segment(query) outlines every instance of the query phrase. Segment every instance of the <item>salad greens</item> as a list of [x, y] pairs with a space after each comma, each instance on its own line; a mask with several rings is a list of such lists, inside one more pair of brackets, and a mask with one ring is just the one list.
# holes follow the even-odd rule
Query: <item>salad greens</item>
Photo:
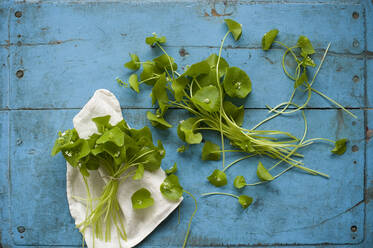
[[[273, 108], [268, 107], [273, 115], [265, 119], [250, 129], [242, 127], [244, 116], [244, 106], [237, 106], [226, 97], [243, 99], [249, 95], [252, 89], [252, 83], [246, 72], [237, 67], [231, 67], [225, 59], [221, 56], [224, 43], [230, 33], [236, 41], [240, 39], [242, 32], [242, 25], [230, 19], [225, 19], [228, 30], [221, 42], [218, 54], [213, 54], [203, 60], [186, 67], [183, 73], [176, 72], [178, 67], [173, 57], [169, 56], [161, 44], [167, 42], [165, 37], [160, 38], [155, 34], [146, 38], [146, 43], [161, 50], [163, 54], [151, 61], [139, 62], [143, 67], [139, 84], [145, 83], [152, 86], [152, 105], [159, 104], [155, 114], [148, 112], [147, 117], [153, 126], [163, 128], [172, 128], [165, 118], [168, 108], [180, 108], [188, 111], [193, 116], [181, 121], [177, 128], [177, 135], [187, 144], [178, 148], [178, 152], [183, 152], [187, 149], [188, 145], [201, 143], [203, 139], [202, 131], [215, 131], [220, 133], [221, 147], [208, 141], [204, 145], [202, 149], [202, 160], [218, 160], [222, 158], [223, 170], [216, 169], [207, 178], [211, 184], [220, 187], [227, 184], [226, 170], [236, 163], [253, 156], [265, 156], [278, 160], [268, 171], [260, 162], [257, 169], [257, 175], [260, 181], [256, 183], [247, 184], [243, 176], [236, 178], [234, 185], [238, 188], [260, 184], [264, 182], [272, 181], [294, 167], [305, 171], [309, 174], [330, 177], [321, 172], [305, 167], [302, 161], [296, 158], [303, 157], [298, 150], [318, 140], [330, 141], [337, 146], [332, 151], [340, 155], [344, 153], [345, 143], [321, 138], [305, 140], [307, 129], [307, 123], [306, 118], [302, 110], [307, 106], [312, 92], [316, 92], [336, 104], [333, 100], [316, 90], [312, 86], [328, 51], [328, 46], [317, 70], [309, 82], [307, 68], [317, 66], [311, 57], [315, 51], [309, 39], [304, 36], [300, 36], [296, 46], [289, 47], [276, 40], [279, 31], [275, 29], [270, 31], [263, 36], [262, 41], [263, 50], [269, 50], [273, 44], [279, 44], [286, 48], [282, 62], [283, 69], [287, 76], [294, 81], [294, 91], [289, 101], [278, 105]], [[276, 130], [256, 130], [262, 124], [279, 115], [293, 113], [301, 110], [304, 119], [305, 127], [303, 138], [299, 139], [290, 133]], [[303, 105], [299, 106], [292, 102], [296, 90], [303, 86], [308, 94], [307, 100]], [[298, 64], [295, 75], [291, 75], [285, 67], [285, 57], [290, 53]], [[248, 154], [225, 166], [225, 152], [242, 152]], [[282, 163], [287, 163], [288, 167], [273, 177], [269, 171]], [[230, 139], [230, 144], [237, 150], [224, 150], [224, 138]], [[285, 111], [289, 106], [296, 106], [293, 110]], [[297, 48], [300, 55], [296, 55]], [[342, 107], [347, 112], [354, 115]]]
[[[165, 155], [165, 151], [161, 142], [158, 140], [158, 146], [153, 145], [152, 135], [149, 128], [136, 129], [130, 128], [123, 119], [113, 127], [109, 122], [111, 116], [107, 116], [92, 118], [98, 128], [98, 133], [93, 134], [87, 139], [81, 139], [75, 129], [66, 130], [65, 132], [59, 133], [52, 150], [52, 157], [61, 152], [68, 163], [79, 170], [83, 177], [87, 190], [87, 208], [89, 212], [85, 220], [77, 226], [84, 232], [87, 227], [91, 227], [95, 236], [106, 241], [110, 241], [111, 237], [111, 226], [115, 225], [119, 234], [122, 239], [126, 240], [126, 232], [124, 228], [124, 214], [120, 210], [117, 194], [120, 183], [132, 177], [133, 180], [138, 180], [142, 178], [145, 170], [153, 172], [158, 169]], [[86, 177], [90, 175], [89, 171], [100, 169], [99, 168], [103, 170], [107, 176], [108, 180], [102, 193], [97, 200], [91, 197]], [[132, 199], [133, 209], [141, 209], [150, 207], [154, 201], [149, 191], [143, 188], [133, 194]], [[105, 228], [105, 235], [102, 234]]]

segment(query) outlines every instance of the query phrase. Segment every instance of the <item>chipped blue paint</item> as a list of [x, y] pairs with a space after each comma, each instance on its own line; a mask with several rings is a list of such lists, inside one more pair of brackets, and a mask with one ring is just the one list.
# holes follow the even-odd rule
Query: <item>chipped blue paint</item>
[[[182, 155], [175, 153], [176, 147], [182, 144], [176, 137], [175, 129], [164, 131], [154, 130], [154, 136], [164, 141], [168, 156], [162, 167], [167, 168], [177, 161], [180, 168], [178, 174], [183, 186], [198, 196], [199, 210], [194, 220], [189, 243], [189, 247], [246, 247], [250, 245], [312, 247], [373, 247], [373, 163], [372, 140], [366, 140], [366, 128], [373, 129], [373, 111], [366, 108], [372, 107], [373, 82], [372, 35], [373, 5], [371, 0], [337, 1], [316, 0], [312, 1], [232, 1], [227, 4], [186, 1], [112, 1], [104, 3], [93, 1], [8, 1], [0, 2], [0, 244], [4, 247], [62, 247], [81, 246], [81, 236], [75, 228], [67, 206], [65, 187], [65, 163], [62, 157], [50, 158], [49, 153], [57, 131], [72, 127], [71, 120], [97, 88], [106, 88], [118, 95], [126, 119], [134, 128], [149, 124], [144, 116], [147, 110], [130, 108], [151, 108], [148, 88], [139, 96], [116, 85], [115, 77], [127, 78], [129, 74], [122, 66], [129, 52], [135, 51], [143, 59], [149, 59], [159, 53], [142, 43], [145, 36], [154, 31], [168, 36], [167, 49], [182, 67], [199, 60], [217, 51], [218, 43], [225, 31], [222, 17], [212, 16], [218, 14], [227, 14], [243, 23], [244, 32], [240, 43], [228, 41], [222, 55], [232, 64], [244, 68], [253, 82], [253, 92], [245, 103], [246, 109], [245, 125], [251, 127], [265, 116], [264, 104], [274, 105], [286, 100], [293, 84], [284, 76], [280, 66], [281, 50], [277, 49], [266, 52], [259, 50], [261, 35], [273, 26], [281, 30], [280, 38], [292, 44], [300, 33], [309, 36], [318, 50], [316, 60], [320, 59], [323, 50], [330, 40], [333, 46], [314, 86], [346, 106], [353, 107], [358, 119], [354, 120], [337, 110], [328, 102], [316, 95], [311, 100], [309, 106], [315, 109], [305, 111], [310, 125], [308, 137], [351, 138], [346, 154], [341, 157], [331, 156], [328, 144], [317, 144], [304, 150], [304, 164], [333, 176], [328, 180], [293, 170], [271, 184], [254, 188], [248, 188], [243, 191], [254, 197], [256, 202], [244, 212], [231, 199], [218, 197], [200, 198], [200, 193], [216, 190], [204, 180], [212, 170], [221, 167], [220, 163], [200, 161], [200, 146], [195, 146]], [[177, 212], [173, 213], [139, 247], [179, 247], [183, 240], [188, 219], [194, 207], [191, 199], [187, 196], [181, 207], [181, 224], [177, 225]], [[300, 116], [278, 119], [266, 124], [266, 128], [279, 129], [301, 135], [303, 125]], [[252, 159], [227, 171], [231, 182], [236, 174], [246, 174], [248, 181], [255, 181], [254, 172], [258, 159]], [[167, 118], [174, 125], [187, 115], [181, 110], [172, 110]], [[204, 139], [219, 141], [216, 135], [207, 134]], [[16, 78], [16, 72], [24, 69], [24, 77]], [[181, 48], [186, 49], [187, 56], [178, 55]], [[273, 162], [268, 159], [260, 159], [266, 166]], [[230, 183], [223, 191], [235, 191]], [[15, 11], [22, 11], [22, 18], [15, 17]], [[360, 15], [356, 20], [352, 16], [353, 11]], [[353, 144], [359, 148], [355, 153], [351, 149]], [[358, 83], [351, 80], [355, 75], [359, 77]], [[357, 232], [351, 232], [351, 226], [357, 226]]]

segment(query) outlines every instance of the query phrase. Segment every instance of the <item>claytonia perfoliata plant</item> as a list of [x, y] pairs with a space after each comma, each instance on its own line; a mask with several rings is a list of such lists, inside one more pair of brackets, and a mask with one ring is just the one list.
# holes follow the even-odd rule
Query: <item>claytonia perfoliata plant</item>
[[[227, 98], [245, 99], [252, 90], [252, 83], [246, 72], [237, 67], [232, 67], [222, 56], [222, 47], [230, 33], [236, 41], [240, 39], [242, 32], [242, 25], [230, 19], [224, 19], [228, 29], [222, 40], [218, 54], [212, 54], [205, 59], [189, 66], [182, 72], [177, 71], [178, 67], [173, 58], [167, 54], [162, 45], [167, 40], [163, 35], [160, 39], [156, 34], [146, 39], [146, 43], [161, 50], [164, 54], [152, 60], [142, 62], [137, 60], [135, 56], [131, 55], [131, 62], [142, 65], [139, 82], [137, 73], [130, 75], [130, 85], [136, 85], [132, 89], [139, 93], [139, 85], [143, 83], [152, 86], [151, 96], [153, 105], [157, 104], [158, 108], [155, 113], [147, 112], [147, 117], [153, 126], [164, 129], [173, 127], [165, 118], [168, 108], [180, 108], [188, 111], [193, 116], [181, 121], [177, 128], [178, 137], [187, 144], [178, 148], [178, 152], [184, 152], [189, 145], [201, 143], [203, 138], [202, 132], [207, 130], [219, 132], [221, 140], [221, 148], [217, 144], [207, 141], [202, 150], [202, 160], [222, 160], [223, 170], [216, 169], [207, 178], [211, 184], [220, 187], [227, 184], [226, 170], [236, 163], [253, 156], [266, 156], [278, 161], [268, 170], [260, 163], [257, 172], [260, 182], [247, 185], [242, 176], [239, 186], [255, 185], [273, 180], [292, 168], [296, 167], [313, 175], [328, 177], [328, 175], [306, 167], [297, 157], [303, 157], [297, 150], [313, 143], [317, 140], [330, 140], [320, 138], [305, 140], [307, 129], [307, 121], [302, 109], [307, 105], [311, 92], [316, 90], [311, 87], [319, 70], [314, 75], [312, 81], [308, 83], [306, 67], [316, 66], [310, 56], [315, 52], [309, 39], [304, 36], [300, 37], [296, 47], [300, 49], [300, 57], [294, 54], [293, 48], [289, 48], [285, 53], [284, 58], [289, 52], [295, 57], [298, 64], [295, 77], [290, 75], [283, 64], [285, 73], [295, 81], [295, 90], [304, 84], [309, 94], [305, 105], [299, 106], [290, 101], [269, 109], [275, 114], [259, 123], [253, 128], [249, 129], [242, 127], [244, 116], [244, 106], [237, 106]], [[260, 125], [281, 114], [292, 113], [300, 110], [305, 122], [304, 136], [300, 139], [288, 132], [272, 130], [256, 130]], [[264, 35], [262, 42], [264, 51], [270, 49], [276, 38], [279, 30], [273, 30]], [[225, 166], [225, 152], [240, 152], [248, 154]], [[282, 162], [289, 166], [277, 175], [273, 176], [269, 172]], [[344, 144], [332, 141], [336, 145], [334, 153], [342, 154]], [[235, 150], [225, 150], [224, 141], [227, 137]], [[294, 105], [297, 109], [285, 112], [287, 106]], [[133, 70], [133, 65], [126, 63], [126, 67]], [[277, 138], [281, 136], [281, 141]]]
[[[117, 196], [119, 184], [125, 180], [140, 180], [143, 176], [144, 170], [151, 171], [157, 170], [160, 166], [165, 153], [162, 143], [158, 140], [158, 146], [153, 145], [152, 135], [149, 128], [145, 127], [139, 130], [128, 127], [127, 123], [123, 120], [114, 126], [109, 123], [110, 116], [104, 116], [91, 119], [97, 125], [98, 132], [90, 136], [89, 139], [81, 139], [75, 129], [67, 130], [59, 135], [52, 150], [52, 157], [61, 152], [68, 163], [79, 170], [83, 177], [87, 190], [87, 207], [88, 213], [86, 219], [78, 225], [82, 234], [88, 226], [93, 229], [94, 236], [107, 242], [111, 240], [111, 227], [115, 225], [120, 236], [124, 240], [126, 240], [126, 232], [124, 228], [124, 221], [125, 213], [121, 213]], [[88, 187], [87, 178], [90, 174], [89, 171], [100, 169], [104, 170], [109, 179], [104, 188], [102, 193], [97, 200], [92, 198]], [[150, 192], [143, 187], [132, 195], [132, 205], [134, 209], [142, 209], [152, 206], [154, 202]]]

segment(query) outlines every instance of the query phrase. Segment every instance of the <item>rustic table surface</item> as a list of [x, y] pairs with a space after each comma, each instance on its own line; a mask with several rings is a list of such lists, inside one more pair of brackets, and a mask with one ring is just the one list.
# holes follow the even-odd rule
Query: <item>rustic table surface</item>
[[[123, 1], [1, 0], [0, 5], [0, 247], [79, 247], [82, 239], [70, 215], [66, 197], [66, 165], [62, 156], [50, 157], [50, 151], [58, 131], [72, 127], [72, 118], [97, 89], [105, 88], [113, 92], [120, 101], [125, 119], [134, 127], [150, 126], [144, 113], [152, 108], [149, 87], [142, 87], [143, 91], [139, 96], [130, 90], [119, 87], [115, 81], [116, 77], [127, 78], [130, 72], [122, 66], [131, 51], [144, 60], [161, 53], [144, 44], [144, 38], [153, 32], [165, 35], [168, 41], [165, 47], [181, 66], [191, 64], [217, 52], [219, 43], [225, 32], [224, 18], [232, 18], [243, 24], [243, 35], [238, 44], [228, 39], [222, 54], [228, 62], [245, 70], [253, 81], [253, 91], [245, 103], [245, 126], [250, 127], [267, 115], [265, 104], [273, 106], [288, 99], [293, 86], [283, 73], [281, 66], [282, 50], [277, 47], [268, 52], [260, 50], [262, 34], [275, 27], [280, 30], [279, 39], [293, 45], [300, 34], [308, 35], [317, 51], [314, 58], [318, 63], [329, 41], [332, 46], [314, 86], [352, 111], [358, 118], [354, 119], [318, 95], [313, 95], [305, 113], [309, 124], [308, 138], [321, 137], [336, 139], [346, 137], [350, 139], [346, 154], [340, 157], [331, 155], [329, 144], [319, 143], [303, 150], [305, 165], [331, 175], [330, 180], [310, 175], [294, 169], [270, 184], [242, 190], [255, 199], [253, 205], [244, 210], [230, 197], [200, 197], [200, 193], [217, 190], [205, 180], [213, 169], [221, 167], [221, 162], [203, 162], [200, 158], [201, 145], [196, 145], [182, 155], [175, 151], [182, 143], [177, 137], [175, 128], [161, 131], [152, 128], [155, 137], [164, 141], [167, 154], [162, 168], [167, 168], [177, 161], [182, 185], [197, 196], [199, 209], [192, 226], [188, 247], [373, 247], [373, 138], [373, 90], [373, 2], [369, 0], [297, 0], [223, 1], [159, 0]], [[187, 195], [181, 206], [181, 223], [177, 224], [177, 212], [172, 213], [139, 247], [180, 247], [184, 238], [188, 220], [194, 208], [194, 201]], [[263, 128], [290, 131], [299, 136], [303, 133], [303, 121], [300, 114], [282, 117], [266, 124]], [[228, 171], [229, 184], [220, 190], [227, 192], [236, 192], [232, 185], [233, 178], [238, 174], [245, 175], [248, 181], [255, 181], [255, 171], [258, 157], [244, 162]], [[188, 114], [180, 110], [171, 110], [167, 118], [174, 125]], [[208, 134], [206, 139], [219, 141], [216, 134]], [[304, 102], [304, 95], [300, 95], [296, 102]], [[261, 159], [267, 165], [274, 163], [268, 159]]]

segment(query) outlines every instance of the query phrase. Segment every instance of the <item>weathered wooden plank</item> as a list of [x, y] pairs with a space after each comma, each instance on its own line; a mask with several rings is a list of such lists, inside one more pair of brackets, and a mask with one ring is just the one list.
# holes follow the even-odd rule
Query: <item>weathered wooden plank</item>
[[[58, 45], [12, 47], [11, 94], [11, 108], [81, 108], [97, 88], [106, 88], [114, 92], [118, 97], [123, 107], [151, 107], [150, 87], [142, 86], [143, 92], [139, 95], [129, 89], [120, 88], [114, 78], [119, 77], [126, 81], [132, 72], [122, 66], [128, 59], [128, 52], [132, 51], [138, 53], [143, 61], [151, 59], [160, 54], [158, 49], [151, 49], [147, 45], [134, 43], [129, 48], [123, 45], [102, 47], [99, 51], [96, 43], [75, 41]], [[287, 78], [282, 69], [281, 63], [283, 50], [275, 49], [268, 52], [256, 49], [227, 49], [223, 51], [223, 55], [231, 65], [238, 66], [247, 72], [252, 81], [253, 90], [245, 103], [245, 107], [256, 108], [264, 108], [266, 104], [273, 106], [288, 100], [293, 89], [293, 82]], [[354, 107], [364, 107], [364, 59], [360, 57], [329, 54], [316, 80], [314, 87], [345, 106]], [[176, 59], [180, 67], [179, 72], [186, 66], [204, 59], [213, 53], [219, 53], [217, 48], [172, 47], [167, 49], [168, 53]], [[328, 101], [315, 94], [309, 103], [309, 107], [336, 107]], [[299, 91], [297, 102], [301, 103], [305, 101], [306, 95]], [[20, 79], [15, 76], [19, 69], [24, 69], [24, 76]], [[317, 63], [321, 57], [321, 52], [314, 56]], [[289, 60], [289, 68], [295, 68], [294, 64]], [[179, 53], [181, 48], [187, 54]], [[355, 75], [358, 80], [353, 80]]]
[[312, 4], [292, 3], [286, 4], [279, 3], [269, 4], [246, 4], [238, 2], [217, 3], [215, 7], [221, 12], [225, 7], [226, 11], [225, 16], [209, 16], [212, 6], [206, 2], [168, 2], [164, 5], [157, 2], [143, 2], [132, 1], [124, 3], [113, 2], [109, 3], [65, 4], [46, 3], [42, 4], [18, 4], [13, 7], [23, 12], [23, 16], [19, 20], [11, 19], [11, 41], [18, 41], [17, 34], [28, 34], [21, 40], [25, 43], [40, 44], [57, 41], [82, 40], [94, 40], [98, 48], [119, 44], [125, 38], [124, 45], [137, 44], [145, 35], [155, 32], [168, 36], [168, 45], [181, 46], [216, 46], [216, 41], [220, 40], [227, 29], [222, 25], [223, 19], [228, 16], [242, 22], [245, 31], [240, 41], [237, 45], [245, 47], [259, 47], [262, 35], [268, 30], [275, 27], [282, 31], [281, 37], [289, 41], [296, 42], [298, 34], [307, 34], [317, 47], [326, 47], [329, 41], [335, 44], [333, 51], [344, 53], [362, 53], [364, 46], [364, 31], [363, 18], [354, 19], [352, 15], [353, 11], [362, 13], [361, 5]]
[[8, 178], [9, 174], [9, 168], [8, 164], [9, 158], [9, 139], [8, 112], [0, 111], [0, 244], [5, 244], [10, 243], [9, 228], [10, 228], [9, 215], [9, 182]]
[[[309, 121], [309, 138], [315, 137], [336, 138], [347, 137], [351, 140], [345, 155], [341, 157], [331, 156], [329, 144], [317, 144], [302, 151], [306, 165], [331, 175], [329, 180], [313, 176], [294, 170], [286, 174], [273, 183], [254, 188], [246, 189], [242, 192], [255, 197], [255, 204], [243, 212], [233, 198], [216, 197], [200, 198], [201, 193], [217, 190], [206, 182], [206, 177], [213, 169], [222, 167], [219, 162], [202, 162], [199, 157], [201, 145], [191, 147], [184, 155], [176, 154], [175, 149], [183, 143], [177, 138], [176, 128], [168, 130], [154, 130], [154, 138], [163, 140], [167, 152], [166, 158], [162, 166], [167, 168], [177, 161], [180, 169], [178, 175], [185, 188], [197, 196], [199, 204], [199, 210], [192, 226], [192, 231], [189, 243], [191, 247], [206, 246], [261, 244], [281, 244], [358, 243], [363, 240], [364, 226], [364, 145], [364, 122], [363, 111], [357, 110], [353, 112], [360, 117], [356, 120], [345, 118], [337, 110], [307, 110], [306, 114]], [[71, 119], [79, 110], [46, 110], [42, 111], [11, 111], [11, 176], [11, 222], [15, 245], [79, 245], [81, 241], [69, 215], [65, 193], [65, 163], [62, 157], [51, 158], [49, 154], [55, 137], [53, 133], [72, 126]], [[181, 207], [181, 224], [177, 226], [177, 212], [173, 213], [142, 245], [143, 247], [164, 246], [176, 247], [181, 244], [184, 236], [188, 219], [194, 208], [193, 201], [187, 196]], [[256, 158], [235, 167], [228, 171], [229, 185], [219, 190], [227, 192], [236, 192], [231, 185], [236, 174], [244, 174], [249, 182], [255, 182], [255, 169], [258, 159]], [[286, 131], [290, 131], [299, 136], [304, 132], [300, 115], [288, 118], [282, 118], [266, 124], [266, 128], [280, 129]], [[145, 116], [146, 110], [125, 110], [124, 115], [130, 124], [137, 128], [147, 123]], [[246, 126], [251, 126], [265, 116], [265, 110], [246, 110]], [[172, 124], [177, 125], [178, 121], [186, 116], [182, 111], [172, 110], [169, 117]], [[212, 140], [218, 143], [219, 137], [215, 134], [205, 135], [205, 140]], [[17, 231], [17, 226], [24, 226], [26, 230], [21, 236]], [[264, 158], [260, 160], [269, 167], [274, 162]], [[351, 234], [351, 225], [355, 225], [359, 228], [356, 233]], [[17, 145], [16, 140], [22, 140], [22, 144]], [[354, 152], [350, 148], [356, 146]]]

